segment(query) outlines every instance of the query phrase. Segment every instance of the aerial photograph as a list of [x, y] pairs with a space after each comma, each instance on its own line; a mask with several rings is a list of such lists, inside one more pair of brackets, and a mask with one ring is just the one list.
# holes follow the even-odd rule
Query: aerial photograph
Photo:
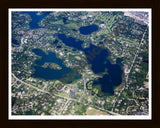
[[9, 39], [9, 60], [10, 64], [9, 73], [9, 115], [11, 119], [34, 118], [39, 119], [44, 118], [57, 119], [86, 119], [96, 118], [107, 119], [122, 118], [139, 117], [148, 118], [151, 114], [151, 99], [150, 95], [151, 91], [150, 72], [151, 74], [150, 65], [150, 35], [149, 33], [151, 25], [150, 17], [151, 17], [150, 9], [130, 10], [94, 9], [27, 9], [9, 9]]

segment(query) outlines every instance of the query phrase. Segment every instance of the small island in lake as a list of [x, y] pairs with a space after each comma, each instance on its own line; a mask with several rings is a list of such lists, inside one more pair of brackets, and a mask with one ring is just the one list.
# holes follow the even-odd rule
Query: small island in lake
[[53, 63], [46, 63], [48, 62], [44, 63], [45, 64], [41, 66], [44, 68], [50, 68], [56, 70], [61, 70], [63, 68], [58, 65], [59, 64]]

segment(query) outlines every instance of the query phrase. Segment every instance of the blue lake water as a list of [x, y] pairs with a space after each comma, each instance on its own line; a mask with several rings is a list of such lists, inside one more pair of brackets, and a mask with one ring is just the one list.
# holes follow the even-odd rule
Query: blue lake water
[[[44, 53], [41, 49], [33, 49], [32, 52], [34, 52], [36, 55], [41, 56], [41, 59], [36, 60], [33, 66], [32, 64], [32, 66], [35, 70], [33, 74], [32, 73], [32, 77], [45, 79], [46, 80], [57, 80], [62, 78], [64, 74], [68, 73], [72, 70], [71, 69], [67, 67], [63, 64], [63, 60], [62, 60], [58, 58], [57, 58], [55, 53], [49, 51], [48, 54]], [[62, 69], [60, 70], [56, 70], [49, 68], [44, 68], [41, 66], [45, 64], [43, 63], [50, 63], [48, 62], [53, 63], [55, 63], [59, 65]], [[77, 78], [79, 78], [78, 74], [76, 77]], [[71, 82], [73, 81], [69, 81], [69, 83]]]
[[51, 13], [49, 12], [44, 12], [39, 15], [36, 14], [39, 12], [35, 11], [33, 11], [27, 12], [29, 11], [25, 12], [26, 11], [22, 12], [24, 11], [20, 12], [23, 13], [29, 14], [32, 20], [29, 24], [30, 28], [33, 29], [41, 28], [38, 24], [41, 20], [49, 14]]
[[68, 17], [63, 17], [63, 23], [66, 24], [68, 19]]
[[[85, 49], [84, 48], [84, 52], [88, 60], [91, 65], [91, 68], [95, 74], [101, 73], [105, 71], [106, 66], [107, 65], [103, 63], [106, 61], [108, 54], [107, 50], [101, 49], [94, 45], [90, 44], [90, 47]], [[93, 51], [94, 49], [98, 49], [95, 51], [99, 51], [99, 52], [98, 54], [94, 54]], [[89, 58], [92, 57], [92, 59]]]
[[72, 49], [72, 51], [76, 51], [76, 49]]
[[12, 38], [12, 44], [19, 45], [20, 44], [16, 39]]
[[60, 45], [58, 46], [56, 47], [58, 48], [62, 48], [62, 46]]
[[84, 26], [79, 28], [80, 33], [84, 35], [88, 35], [98, 30], [98, 26], [96, 25], [90, 25], [88, 26]]
[[62, 42], [68, 46], [81, 50], [83, 50], [82, 46], [83, 42], [83, 41], [76, 40], [76, 39], [72, 37], [68, 37], [68, 39], [65, 34], [57, 34], [58, 37], [61, 41], [62, 39]]
[[[58, 34], [58, 38], [65, 44], [76, 49], [84, 51], [85, 54], [88, 60], [88, 63], [91, 64], [91, 68], [94, 73], [97, 74], [105, 73], [106, 68], [108, 73], [109, 74], [105, 74], [102, 76], [103, 77], [98, 79], [93, 82], [93, 86], [99, 85], [100, 83], [101, 87], [101, 91], [106, 94], [109, 95], [113, 95], [114, 93], [114, 87], [115, 87], [121, 84], [122, 80], [122, 76], [123, 72], [121, 68], [121, 61], [119, 60], [117, 60], [117, 64], [111, 64], [110, 60], [108, 58], [109, 54], [107, 50], [102, 48], [100, 48], [94, 45], [90, 44], [90, 47], [88, 48], [83, 49], [82, 47], [83, 41], [78, 40], [72, 37], [67, 37], [63, 34]], [[100, 44], [103, 44], [103, 42], [100, 42]]]
[[75, 29], [73, 29], [71, 30], [77, 32], [77, 30]]

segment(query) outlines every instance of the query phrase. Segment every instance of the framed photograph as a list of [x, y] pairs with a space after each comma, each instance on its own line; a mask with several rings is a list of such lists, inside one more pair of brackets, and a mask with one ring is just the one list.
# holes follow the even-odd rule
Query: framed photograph
[[151, 80], [152, 64], [151, 43], [151, 28], [152, 30], [151, 14], [152, 10], [150, 8], [142, 9], [91, 9], [46, 9], [48, 8], [38, 9], [34, 8], [30, 9], [24, 9], [10, 8], [9, 11], [9, 93], [9, 119], [95, 119], [93, 120], [102, 119], [106, 120], [109, 119], [142, 119], [140, 120], [152, 119], [151, 94], [152, 87]]
[[0, 69], [1, 73], [0, 94], [0, 109], [1, 117], [0, 121], [4, 128], [49, 128], [54, 127], [58, 128], [71, 127], [79, 128], [83, 127], [92, 128], [102, 127], [107, 128], [126, 128], [130, 127], [143, 128], [159, 128], [160, 124], [160, 110], [160, 103], [159, 68], [159, 29], [160, 15], [159, 2], [156, 0], [134, 0], [130, 1], [124, 0], [55, 0], [36, 1], [30, 0], [25, 1], [17, 0], [2, 0], [0, 15], [1, 35], [0, 50], [1, 54]]

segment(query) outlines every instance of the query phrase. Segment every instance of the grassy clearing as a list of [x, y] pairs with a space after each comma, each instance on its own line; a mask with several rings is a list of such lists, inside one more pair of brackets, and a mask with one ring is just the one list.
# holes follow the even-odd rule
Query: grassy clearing
[[71, 23], [64, 25], [68, 28], [73, 29], [77, 29], [79, 27], [74, 23]]
[[52, 24], [56, 24], [59, 25], [57, 24], [62, 25], [64, 24], [63, 21], [63, 20], [59, 20], [55, 22], [51, 21], [50, 23]]
[[122, 41], [124, 43], [137, 46], [138, 44], [139, 46], [139, 42], [133, 41], [129, 39], [122, 37], [117, 37], [117, 39], [119, 42]]
[[103, 112], [97, 109], [89, 107], [86, 112], [87, 115], [111, 115], [105, 112]]

